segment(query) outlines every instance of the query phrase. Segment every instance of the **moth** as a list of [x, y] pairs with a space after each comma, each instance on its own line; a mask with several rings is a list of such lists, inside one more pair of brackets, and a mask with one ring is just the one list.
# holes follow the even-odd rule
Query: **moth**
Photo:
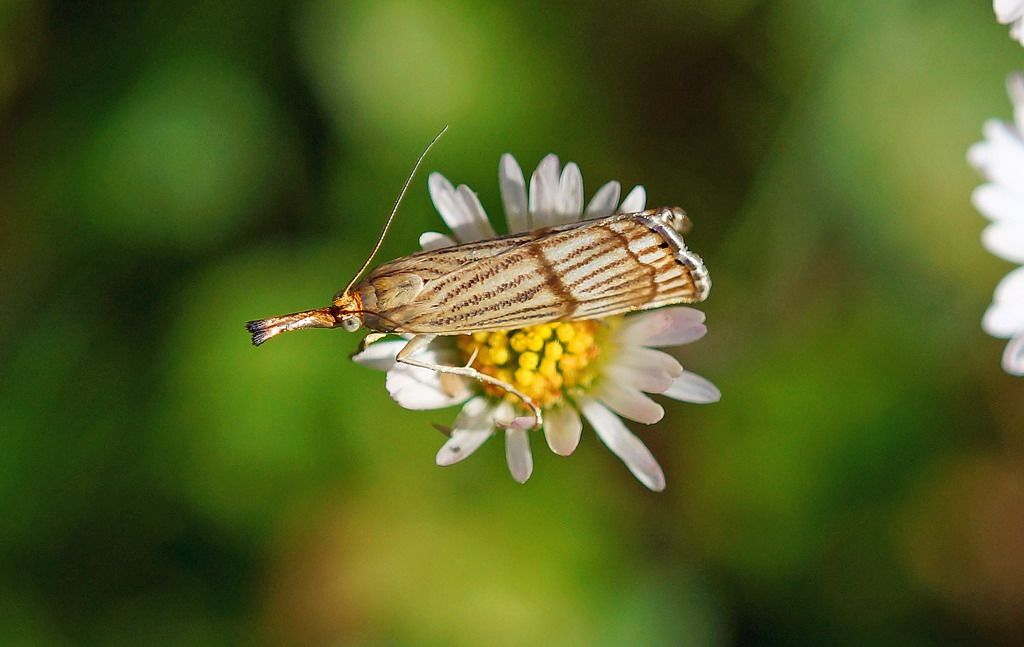
[[[557, 321], [595, 319], [679, 303], [694, 303], [706, 300], [712, 284], [701, 258], [687, 249], [682, 237], [692, 225], [681, 207], [665, 207], [592, 219], [414, 253], [381, 265], [359, 281], [376, 254], [412, 177], [411, 173], [372, 253], [346, 288], [338, 292], [327, 307], [251, 321], [246, 326], [256, 347], [280, 333], [307, 328], [342, 328], [352, 333], [364, 327], [371, 331], [362, 342], [363, 347], [391, 333], [410, 337], [395, 361], [445, 374], [461, 376], [489, 383], [516, 395], [532, 411], [535, 427], [543, 423], [540, 409], [530, 398], [511, 385], [467, 366], [446, 366], [423, 361], [413, 356], [439, 335], [454, 335], [525, 327]], [[413, 169], [413, 175], [426, 154], [426, 149]]]

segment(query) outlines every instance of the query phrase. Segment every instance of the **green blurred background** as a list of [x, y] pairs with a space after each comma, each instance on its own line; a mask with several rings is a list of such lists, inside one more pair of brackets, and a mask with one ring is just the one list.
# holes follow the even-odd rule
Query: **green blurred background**
[[[979, 180], [964, 159], [985, 118], [1010, 116], [1002, 79], [1024, 59], [985, 1], [741, 0], [598, 2], [576, 7], [548, 2], [50, 2], [5, 0], [0, 12], [0, 645], [724, 645], [1017, 643], [1024, 638], [1024, 386], [998, 368], [1003, 342], [985, 337], [978, 324], [997, 281], [1011, 266], [985, 254], [977, 240], [984, 222], [968, 201]], [[253, 349], [241, 324], [248, 319], [320, 305], [347, 281], [372, 243], [416, 153], [446, 123], [452, 127], [425, 165], [477, 190], [490, 213], [498, 214], [497, 157], [512, 151], [528, 172], [549, 151], [581, 164], [588, 195], [609, 178], [647, 185], [650, 204], [684, 205], [696, 224], [688, 240], [711, 267], [710, 335], [681, 353], [684, 364], [715, 381], [725, 395], [716, 406], [673, 405], [661, 425], [638, 430], [666, 468], [668, 492], [651, 494], [588, 432], [573, 458], [559, 459], [535, 440], [536, 473], [524, 487], [508, 477], [501, 442], [492, 441], [467, 462], [443, 471], [432, 463], [442, 439], [428, 423], [449, 421], [454, 412], [406, 412], [389, 400], [381, 375], [347, 361], [359, 338], [320, 330]], [[420, 174], [381, 258], [412, 252], [419, 232], [440, 226]]]

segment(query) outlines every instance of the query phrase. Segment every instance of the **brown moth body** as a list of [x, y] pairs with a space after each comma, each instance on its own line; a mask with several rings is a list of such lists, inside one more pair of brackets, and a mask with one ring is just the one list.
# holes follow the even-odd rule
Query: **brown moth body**
[[682, 208], [664, 208], [611, 216], [415, 253], [379, 266], [355, 286], [338, 293], [329, 307], [247, 323], [255, 346], [279, 333], [304, 328], [344, 328], [353, 332], [362, 326], [379, 333], [406, 333], [436, 336], [516, 328], [550, 322], [600, 318], [673, 304], [704, 301], [710, 289], [710, 280], [701, 259], [686, 248], [681, 235], [690, 227]]

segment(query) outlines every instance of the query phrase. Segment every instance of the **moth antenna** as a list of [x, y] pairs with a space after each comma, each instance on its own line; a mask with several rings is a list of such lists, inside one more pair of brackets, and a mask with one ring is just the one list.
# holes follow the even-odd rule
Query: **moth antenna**
[[446, 124], [432, 139], [420, 154], [409, 174], [406, 181], [397, 198], [390, 214], [373, 249], [359, 270], [344, 290], [338, 294], [348, 293], [369, 266], [377, 254], [396, 215], [400, 204], [408, 190], [417, 172], [426, 156], [432, 147], [449, 128]]

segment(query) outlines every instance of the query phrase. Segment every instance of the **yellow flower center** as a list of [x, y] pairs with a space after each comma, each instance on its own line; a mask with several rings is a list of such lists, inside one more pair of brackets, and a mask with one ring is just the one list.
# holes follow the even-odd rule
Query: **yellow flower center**
[[[457, 344], [465, 362], [475, 355], [471, 367], [516, 387], [544, 408], [560, 403], [566, 394], [576, 389], [586, 389], [592, 385], [598, 373], [598, 359], [601, 352], [599, 342], [604, 335], [603, 326], [596, 321], [545, 324], [507, 331], [483, 332], [457, 336]], [[485, 384], [483, 390], [493, 397], [505, 397], [514, 402], [518, 399], [497, 387]]]

